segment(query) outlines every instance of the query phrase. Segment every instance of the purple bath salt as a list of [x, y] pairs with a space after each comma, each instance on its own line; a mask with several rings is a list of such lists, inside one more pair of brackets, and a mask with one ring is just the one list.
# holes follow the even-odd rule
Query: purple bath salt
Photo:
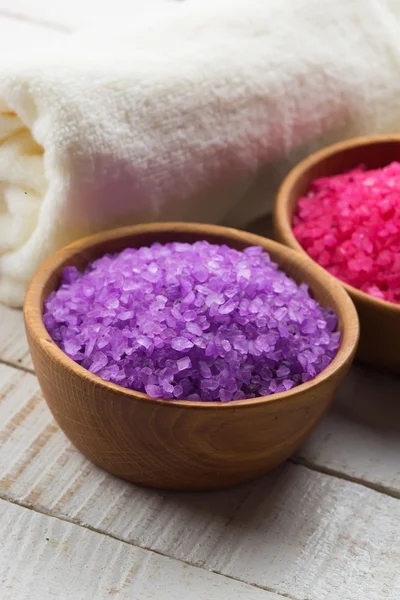
[[64, 268], [61, 286], [46, 299], [43, 321], [51, 337], [68, 356], [88, 370], [106, 380], [157, 398], [223, 402], [268, 395], [288, 390], [315, 377], [332, 361], [340, 344], [340, 334], [337, 330], [337, 318], [333, 310], [324, 308], [311, 298], [306, 284], [298, 285], [281, 270], [260, 247], [249, 247], [243, 251], [199, 241], [193, 244], [183, 243], [154, 244], [150, 247], [128, 248], [117, 254], [104, 256], [90, 264], [83, 273], [72, 267]]

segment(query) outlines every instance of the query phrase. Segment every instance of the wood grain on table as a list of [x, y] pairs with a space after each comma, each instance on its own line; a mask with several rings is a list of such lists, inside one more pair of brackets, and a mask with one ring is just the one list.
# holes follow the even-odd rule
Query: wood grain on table
[[[279, 470], [253, 483], [230, 490], [208, 494], [180, 494], [149, 490], [120, 481], [94, 467], [75, 449], [54, 423], [38, 387], [27, 349], [21, 312], [0, 306], [0, 600], [102, 600], [108, 598], [151, 600], [218, 600], [225, 597], [243, 600], [400, 600], [400, 379], [357, 366], [353, 367], [332, 409], [297, 455]], [[0, 0], [0, 48], [5, 56], [11, 55], [14, 43], [30, 45], [34, 40], [47, 35], [49, 44], [64, 32], [91, 20], [96, 11], [105, 13], [110, 3], [88, 0], [57, 2], [50, 0]], [[112, 3], [114, 10], [127, 10], [132, 1], [122, 0]], [[255, 226], [257, 234], [266, 231], [269, 223], [261, 221]]]

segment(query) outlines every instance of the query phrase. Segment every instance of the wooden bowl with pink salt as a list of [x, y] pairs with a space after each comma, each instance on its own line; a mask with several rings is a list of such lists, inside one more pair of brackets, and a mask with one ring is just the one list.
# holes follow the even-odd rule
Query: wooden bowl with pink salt
[[116, 476], [142, 485], [181, 490], [205, 490], [226, 487], [252, 479], [279, 465], [300, 446], [322, 417], [350, 366], [358, 340], [358, 319], [353, 303], [338, 282], [304, 256], [273, 241], [241, 231], [217, 226], [179, 223], [164, 223], [123, 228], [80, 240], [59, 251], [41, 267], [29, 286], [24, 307], [26, 330], [36, 373], [48, 406], [65, 434], [91, 461]]
[[305, 256], [309, 256], [338, 279], [354, 301], [360, 320], [360, 341], [357, 354], [358, 359], [381, 369], [400, 374], [400, 134], [357, 138], [330, 146], [308, 157], [292, 169], [280, 187], [275, 205], [274, 224], [276, 239]]

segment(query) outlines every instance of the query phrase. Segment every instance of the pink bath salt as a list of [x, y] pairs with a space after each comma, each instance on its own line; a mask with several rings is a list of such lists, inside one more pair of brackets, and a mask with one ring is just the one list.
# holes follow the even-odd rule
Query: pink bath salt
[[318, 179], [312, 183], [309, 193], [299, 200], [293, 222], [293, 231], [296, 238], [309, 255], [332, 274], [347, 283], [376, 298], [394, 303], [400, 304], [400, 162], [394, 162], [383, 168], [368, 171], [362, 166], [342, 174]]

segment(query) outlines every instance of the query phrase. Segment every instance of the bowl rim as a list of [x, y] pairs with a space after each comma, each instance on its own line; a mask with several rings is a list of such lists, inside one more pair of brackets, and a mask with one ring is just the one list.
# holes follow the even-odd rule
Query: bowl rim
[[[311, 168], [332, 155], [340, 153], [348, 149], [388, 142], [400, 144], [400, 134], [388, 134], [384, 135], [362, 136], [329, 145], [309, 155], [294, 166], [289, 172], [279, 187], [275, 202], [273, 217], [273, 223], [274, 231], [277, 232], [282, 243], [308, 257], [314, 264], [318, 264], [304, 249], [293, 234], [292, 225], [288, 215], [287, 205], [291, 189], [298, 179]], [[351, 297], [372, 307], [377, 307], [400, 316], [400, 304], [378, 299], [339, 279], [324, 269], [332, 278], [339, 282]]]
[[104, 380], [97, 375], [92, 373], [74, 361], [53, 341], [44, 325], [42, 318], [41, 294], [43, 288], [55, 271], [77, 252], [82, 253], [86, 249], [105, 242], [137, 234], [171, 232], [201, 234], [207, 235], [211, 231], [216, 235], [233, 240], [237, 239], [249, 244], [267, 246], [264, 250], [274, 249], [289, 262], [300, 262], [300, 257], [298, 252], [270, 239], [229, 227], [181, 222], [163, 222], [123, 227], [84, 237], [60, 249], [42, 264], [28, 285], [23, 308], [25, 323], [27, 329], [35, 341], [54, 362], [61, 363], [64, 369], [73, 374], [77, 374], [89, 383], [112, 390], [117, 394], [138, 401], [153, 403], [166, 407], [175, 407], [204, 410], [212, 407], [221, 410], [256, 407], [264, 403], [285, 401], [305, 392], [330, 379], [351, 361], [355, 353], [359, 338], [359, 322], [357, 312], [351, 299], [338, 281], [333, 278], [321, 267], [307, 257], [307, 267], [312, 273], [312, 277], [322, 279], [322, 284], [330, 289], [338, 301], [339, 311], [347, 341], [346, 345], [341, 344], [335, 357], [325, 369], [311, 380], [294, 387], [287, 391], [260, 397], [225, 402], [217, 401], [209, 402], [152, 398], [148, 395]]

